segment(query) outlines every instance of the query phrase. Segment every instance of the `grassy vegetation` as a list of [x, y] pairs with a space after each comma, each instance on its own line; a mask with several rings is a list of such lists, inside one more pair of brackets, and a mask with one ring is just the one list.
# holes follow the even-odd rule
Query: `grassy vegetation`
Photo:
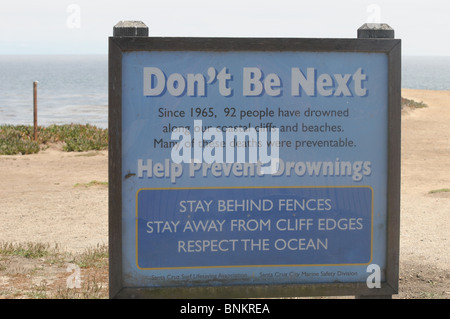
[[41, 148], [43, 148], [50, 143], [63, 142], [63, 151], [72, 152], [77, 152], [95, 150], [103, 150], [107, 148], [108, 144], [108, 133], [107, 129], [102, 129], [88, 124], [84, 125], [78, 124], [68, 124], [64, 125], [53, 125], [46, 127], [38, 127], [38, 140], [34, 142], [34, 127], [23, 125], [4, 125], [0, 126], [0, 155], [31, 154], [39, 152]]
[[0, 255], [5, 256], [21, 256], [27, 258], [39, 258], [46, 257], [53, 254], [58, 250], [56, 245], [53, 249], [47, 244], [35, 243], [29, 242], [17, 244], [13, 243], [3, 242], [0, 245]]
[[22, 154], [29, 154], [36, 153], [40, 150], [39, 143], [33, 140], [34, 129], [30, 126], [14, 126], [7, 125], [3, 126], [0, 126], [0, 155], [12, 155], [21, 153]]
[[97, 186], [104, 187], [108, 186], [108, 182], [103, 182], [94, 180], [87, 183], [77, 183], [73, 186], [76, 187], [83, 187], [87, 188]]
[[432, 194], [441, 193], [445, 193], [450, 192], [450, 189], [448, 188], [443, 188], [441, 189], [432, 190], [428, 193]]
[[[61, 251], [57, 245], [53, 246], [39, 243], [18, 243], [0, 242], [0, 275], [7, 284], [0, 287], [0, 298], [15, 299], [25, 298], [30, 299], [101, 299], [108, 298], [108, 245], [98, 245], [75, 254]], [[69, 287], [68, 282], [75, 273], [73, 268], [67, 265], [77, 265], [80, 282], [80, 287]]]
[[402, 110], [404, 107], [415, 108], [423, 108], [427, 107], [427, 105], [421, 101], [422, 102], [418, 102], [410, 99], [404, 98], [402, 96], [401, 100], [401, 104]]
[[108, 269], [108, 259], [109, 253], [107, 245], [98, 245], [95, 247], [87, 248], [81, 254], [77, 255], [74, 259], [74, 263], [83, 269], [92, 268], [103, 268]]

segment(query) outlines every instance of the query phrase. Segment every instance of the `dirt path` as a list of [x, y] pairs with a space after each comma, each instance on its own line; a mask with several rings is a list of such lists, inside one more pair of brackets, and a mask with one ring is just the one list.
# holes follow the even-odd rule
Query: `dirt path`
[[431, 91], [403, 90], [403, 96], [418, 101], [422, 101], [428, 104], [428, 108], [417, 109], [404, 115], [402, 126], [402, 174], [401, 229], [401, 255], [403, 260], [411, 262], [418, 261], [429, 263], [432, 265], [448, 269], [450, 262], [450, 192], [438, 192], [430, 195], [430, 191], [445, 189], [450, 189], [450, 91]]
[[108, 242], [108, 207], [107, 203], [108, 193], [106, 185], [89, 185], [91, 181], [108, 182], [107, 159], [107, 152], [71, 153], [63, 152], [54, 146], [35, 155], [0, 156], [0, 225], [0, 241], [57, 243], [71, 252], [80, 251], [87, 247]]
[[450, 189], [450, 91], [433, 91], [402, 89], [402, 96], [419, 102], [422, 101], [427, 104], [427, 108], [405, 111], [402, 117], [402, 170], [400, 252], [400, 298], [450, 298], [450, 192], [437, 192], [430, 195], [430, 191], [446, 189]]

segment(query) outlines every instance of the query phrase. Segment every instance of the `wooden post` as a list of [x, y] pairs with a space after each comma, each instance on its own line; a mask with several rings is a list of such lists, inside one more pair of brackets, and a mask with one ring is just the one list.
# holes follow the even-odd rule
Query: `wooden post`
[[391, 28], [388, 24], [380, 23], [366, 23], [360, 27], [357, 31], [357, 38], [361, 39], [364, 38], [394, 38], [394, 29]]
[[33, 111], [34, 117], [34, 140], [37, 141], [37, 87], [38, 81], [34, 81], [33, 83], [33, 87], [34, 107], [34, 113]]
[[121, 222], [122, 206], [122, 142], [121, 138], [122, 130], [122, 53], [113, 40], [118, 37], [147, 37], [149, 33], [148, 27], [142, 21], [120, 21], [113, 27], [113, 37], [110, 37], [109, 48], [109, 102], [108, 121], [109, 143], [109, 225], [109, 294], [110, 298], [116, 298], [122, 289], [122, 226]]
[[[357, 31], [357, 39], [394, 39], [394, 30], [388, 24], [380, 23], [366, 23], [360, 27]], [[377, 294], [376, 291], [377, 288], [373, 288], [374, 292], [372, 295], [362, 295], [354, 296], [358, 299], [392, 299], [392, 294]], [[390, 245], [398, 245], [398, 238], [392, 238], [394, 236], [391, 236], [391, 241], [394, 242]], [[399, 163], [401, 159], [397, 158], [395, 162]], [[390, 176], [394, 175], [391, 171]], [[388, 237], [390, 236], [388, 233]], [[391, 135], [391, 133], [388, 134]]]
[[125, 37], [123, 36], [132, 37], [138, 37], [136, 36], [148, 37], [149, 31], [148, 27], [141, 21], [120, 21], [114, 26], [113, 31], [113, 36], [116, 37]]

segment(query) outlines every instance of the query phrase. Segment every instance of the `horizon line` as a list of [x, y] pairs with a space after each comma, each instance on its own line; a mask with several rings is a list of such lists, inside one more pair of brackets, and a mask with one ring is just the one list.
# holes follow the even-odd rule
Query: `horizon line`
[[[103, 55], [108, 56], [108, 52], [104, 53], [93, 53], [95, 52], [87, 53], [89, 52], [81, 53], [1, 53], [0, 51], [0, 56], [70, 56], [91, 55]], [[403, 54], [400, 56], [405, 57], [450, 57], [450, 53], [449, 55], [443, 55], [439, 54], [437, 55], [433, 54], [429, 55], [419, 54]]]

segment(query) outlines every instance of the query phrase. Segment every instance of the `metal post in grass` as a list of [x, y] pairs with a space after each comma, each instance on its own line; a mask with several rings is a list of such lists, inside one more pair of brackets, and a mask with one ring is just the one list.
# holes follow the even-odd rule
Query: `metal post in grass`
[[34, 81], [33, 84], [33, 97], [34, 103], [33, 101], [34, 108], [33, 106], [34, 112], [33, 111], [34, 116], [34, 140], [37, 141], [37, 87], [38, 81]]

